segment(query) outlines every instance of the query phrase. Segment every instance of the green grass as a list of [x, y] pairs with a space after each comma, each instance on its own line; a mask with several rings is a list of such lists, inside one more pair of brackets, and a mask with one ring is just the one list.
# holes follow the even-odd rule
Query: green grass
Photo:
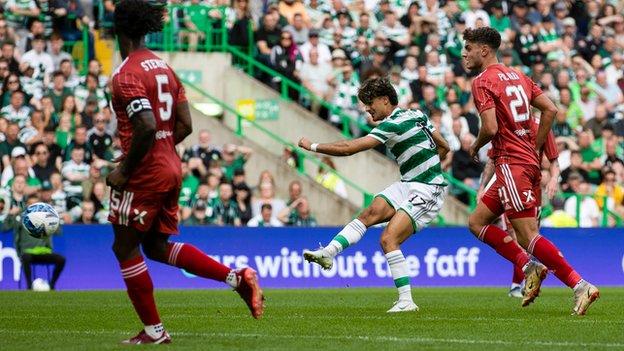
[[[490, 350], [495, 349], [516, 350], [624, 350], [624, 289], [603, 288], [601, 297], [585, 317], [569, 316], [572, 305], [571, 290], [545, 288], [537, 303], [522, 309], [519, 300], [507, 297], [505, 288], [440, 288], [414, 289], [413, 293], [420, 312], [389, 315], [385, 313], [396, 297], [394, 288], [382, 289], [284, 290], [268, 290], [265, 317], [259, 321], [253, 320], [236, 294], [230, 291], [159, 291], [156, 295], [162, 318], [175, 343], [165, 348], [171, 350], [376, 350]], [[0, 350], [104, 350], [129, 349], [119, 345], [118, 341], [139, 331], [141, 327], [124, 291], [90, 292], [63, 292], [41, 293], [0, 291]], [[132, 349], [154, 349], [147, 345]]]

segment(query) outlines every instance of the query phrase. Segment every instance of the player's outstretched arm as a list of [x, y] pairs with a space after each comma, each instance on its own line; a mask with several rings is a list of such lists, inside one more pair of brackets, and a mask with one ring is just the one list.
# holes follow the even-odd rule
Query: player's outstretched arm
[[437, 148], [440, 160], [441, 161], [445, 159], [447, 155], [450, 150], [448, 143], [440, 133], [440, 132], [436, 130], [432, 134], [433, 139], [437, 146]]
[[185, 101], [177, 104], [176, 109], [176, 120], [174, 130], [174, 140], [176, 145], [183, 141], [186, 137], [192, 133], [192, 120], [189, 107], [188, 102]]
[[301, 138], [298, 144], [303, 149], [333, 156], [348, 156], [363, 151], [371, 149], [381, 144], [379, 140], [369, 136], [365, 136], [356, 139], [339, 141], [331, 143], [313, 143], [307, 138]]
[[532, 105], [541, 111], [540, 121], [537, 133], [536, 140], [536, 150], [539, 152], [544, 144], [548, 135], [548, 133], [551, 129], [554, 119], [558, 111], [555, 105], [545, 94], [541, 94], [531, 101]]
[[489, 142], [494, 137], [498, 130], [498, 126], [495, 112], [495, 108], [491, 108], [483, 111], [480, 115], [482, 124], [480, 129], [476, 140], [472, 146], [470, 152], [471, 157], [476, 157], [480, 149]]
[[118, 167], [113, 170], [107, 177], [107, 184], [114, 188], [119, 189], [123, 188], [136, 167], [151, 148], [155, 140], [156, 126], [155, 118], [151, 110], [144, 110], [137, 113], [130, 118], [132, 124], [133, 132], [131, 145], [127, 155], [121, 162]]

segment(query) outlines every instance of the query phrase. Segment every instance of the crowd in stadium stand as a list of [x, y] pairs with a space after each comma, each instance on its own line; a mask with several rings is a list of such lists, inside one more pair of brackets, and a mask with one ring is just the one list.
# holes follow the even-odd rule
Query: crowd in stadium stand
[[[584, 227], [600, 225], [604, 205], [615, 212], [624, 215], [624, 165], [623, 161], [624, 139], [624, 5], [617, 1], [589, 1], [542, 0], [446, 1], [422, 0], [410, 2], [395, 0], [368, 1], [360, 0], [306, 1], [284, 0], [267, 5], [262, 16], [253, 16], [254, 2], [250, 0], [248, 18], [259, 17], [254, 37], [258, 58], [286, 77], [299, 83], [314, 95], [334, 104], [353, 119], [368, 123], [363, 107], [356, 99], [359, 83], [373, 76], [389, 76], [398, 93], [400, 108], [418, 108], [426, 113], [448, 141], [453, 151], [443, 163], [446, 170], [469, 187], [477, 190], [483, 165], [472, 162], [467, 151], [479, 130], [479, 119], [472, 101], [471, 81], [477, 73], [466, 71], [461, 64], [462, 34], [466, 28], [490, 26], [499, 31], [503, 40], [500, 52], [500, 61], [529, 75], [560, 108], [553, 127], [560, 153], [559, 163], [563, 172], [560, 185], [563, 192], [597, 196], [582, 198], [580, 224]], [[310, 94], [295, 94], [298, 102], [341, 129], [342, 123], [339, 117], [323, 108]], [[553, 216], [560, 215], [559, 208], [565, 207], [567, 214], [576, 214], [576, 197], [571, 197], [560, 206], [561, 199], [555, 200]], [[352, 131], [357, 136], [365, 133], [352, 122]], [[481, 161], [487, 161], [486, 150], [482, 152]], [[556, 226], [562, 221], [549, 221]], [[275, 78], [267, 83], [275, 85]], [[248, 2], [239, 0], [235, 4]]]
[[[342, 119], [322, 106], [316, 97], [324, 99], [361, 124], [370, 123], [356, 95], [360, 82], [374, 76], [389, 76], [398, 91], [400, 107], [419, 109], [426, 113], [452, 146], [453, 153], [443, 162], [445, 169], [467, 186], [477, 190], [482, 165], [471, 162], [466, 151], [478, 131], [479, 120], [472, 102], [470, 84], [475, 75], [461, 67], [462, 33], [465, 28], [490, 25], [499, 31], [503, 39], [499, 60], [531, 76], [560, 109], [553, 127], [560, 153], [561, 192], [592, 195], [580, 198], [555, 199], [549, 224], [569, 223], [580, 206], [580, 226], [600, 226], [603, 206], [624, 215], [624, 96], [624, 20], [622, 4], [618, 1], [516, 0], [478, 1], [329, 0], [283, 1], [242, 0], [187, 1], [171, 0], [179, 5], [230, 5], [225, 11], [202, 12], [191, 6], [174, 11], [176, 38], [189, 43], [189, 50], [206, 39], [197, 29], [206, 25], [208, 19], [225, 15], [230, 44], [245, 47], [253, 43], [256, 58], [307, 89], [311, 94], [291, 92], [291, 97], [324, 119], [342, 129]], [[0, 152], [2, 163], [0, 210], [3, 216], [17, 216], [30, 197], [53, 203], [65, 223], [105, 223], [108, 210], [108, 191], [104, 179], [120, 152], [115, 118], [110, 109], [108, 80], [94, 56], [92, 32], [110, 23], [115, 1], [105, 0], [102, 5], [74, 0], [7, 0], [0, 16], [0, 79], [1, 83]], [[179, 203], [182, 224], [273, 226], [286, 225], [317, 225], [300, 183], [280, 184], [266, 171], [257, 182], [246, 178], [244, 163], [254, 153], [246, 147], [227, 144], [219, 147], [210, 144], [210, 134], [202, 132], [197, 143], [182, 151], [184, 179]], [[66, 51], [86, 33], [91, 40], [80, 52], [91, 60], [83, 74], [78, 73], [77, 58]], [[321, 169], [316, 180], [342, 197], [346, 196], [343, 182]], [[275, 198], [276, 187], [289, 186], [289, 200]], [[292, 150], [284, 150], [284, 161], [296, 167], [298, 160]], [[355, 137], [366, 133], [354, 122], [350, 126]], [[277, 88], [279, 77], [259, 77]], [[453, 194], [466, 201], [466, 195], [456, 189]], [[334, 168], [332, 159], [323, 159], [328, 166]], [[254, 30], [251, 38], [247, 29], [250, 25]]]

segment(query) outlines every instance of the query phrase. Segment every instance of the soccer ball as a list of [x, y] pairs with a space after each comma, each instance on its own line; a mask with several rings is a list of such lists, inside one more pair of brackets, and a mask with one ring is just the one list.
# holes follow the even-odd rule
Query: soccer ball
[[32, 284], [32, 290], [34, 291], [41, 292], [45, 292], [50, 291], [50, 287], [47, 281], [40, 278], [38, 278], [34, 280]]
[[51, 235], [57, 231], [60, 223], [60, 219], [58, 214], [52, 206], [45, 203], [40, 202], [30, 205], [22, 214], [22, 224], [32, 237], [39, 238]]

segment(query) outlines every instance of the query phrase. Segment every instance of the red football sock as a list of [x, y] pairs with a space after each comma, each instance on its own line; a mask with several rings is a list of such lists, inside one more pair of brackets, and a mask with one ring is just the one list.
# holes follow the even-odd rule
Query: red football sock
[[522, 270], [523, 266], [529, 261], [529, 257], [525, 250], [520, 247], [515, 240], [504, 231], [498, 227], [493, 225], [485, 225], [481, 231], [478, 238], [490, 246], [495, 249], [495, 251], [508, 260], [513, 263], [515, 268]]
[[175, 243], [171, 242], [168, 244], [167, 255], [169, 264], [183, 269], [192, 274], [202, 277], [225, 282], [231, 270], [230, 268], [216, 261], [192, 245], [177, 242]]
[[574, 288], [575, 286], [581, 279], [580, 275], [574, 270], [564, 258], [562, 254], [556, 246], [550, 241], [538, 234], [529, 244], [528, 251], [532, 254], [550, 270], [554, 272], [555, 276], [570, 288]]
[[514, 265], [512, 281], [513, 284], [522, 284], [520, 283], [524, 280], [525, 276], [521, 266], [515, 265]]
[[153, 292], [153, 284], [146, 265], [142, 256], [138, 256], [123, 262], [120, 262], [121, 272], [126, 285], [128, 295], [136, 311], [144, 325], [155, 325], [161, 323], [155, 303]]

